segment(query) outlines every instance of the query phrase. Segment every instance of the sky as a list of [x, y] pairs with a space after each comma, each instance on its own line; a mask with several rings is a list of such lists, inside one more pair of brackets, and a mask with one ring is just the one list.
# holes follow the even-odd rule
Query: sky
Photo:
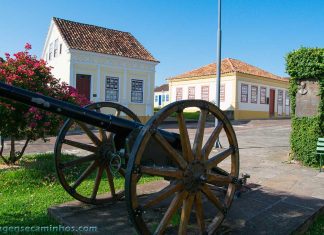
[[[217, 31], [217, 0], [74, 0], [57, 0], [53, 1], [35, 0], [0, 0], [0, 58], [7, 52], [12, 53], [22, 50], [26, 42], [31, 43], [33, 48], [30, 53], [40, 57], [52, 16], [84, 23], [91, 24], [132, 33], [152, 54], [161, 63], [156, 66], [156, 78], [155, 85], [165, 84], [165, 79], [216, 61]], [[309, 47], [324, 47], [324, 0], [222, 0], [222, 58], [236, 58], [280, 76], [288, 76], [285, 72], [285, 55], [289, 52], [302, 46]]]

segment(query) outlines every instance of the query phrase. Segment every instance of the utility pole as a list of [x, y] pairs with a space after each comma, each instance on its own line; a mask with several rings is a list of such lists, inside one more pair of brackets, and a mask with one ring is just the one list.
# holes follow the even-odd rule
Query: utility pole
[[[216, 88], [216, 104], [219, 109], [220, 107], [220, 94], [221, 76], [221, 0], [218, 0], [218, 21], [217, 40], [217, 63], [216, 61], [217, 67]], [[216, 149], [217, 148], [221, 148], [222, 147], [218, 138], [215, 144]], [[215, 120], [215, 127], [217, 126], [218, 122], [217, 117]]]

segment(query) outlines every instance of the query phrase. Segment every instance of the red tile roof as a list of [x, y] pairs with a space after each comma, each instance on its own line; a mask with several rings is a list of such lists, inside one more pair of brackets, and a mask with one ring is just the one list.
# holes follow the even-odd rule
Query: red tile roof
[[133, 35], [129, 33], [105, 28], [93, 25], [85, 24], [62, 19], [56, 18], [54, 16], [53, 21], [57, 26], [63, 38], [66, 42], [70, 48], [80, 50], [93, 52], [113, 55], [126, 57], [149, 61], [158, 62], [144, 47]]
[[160, 86], [155, 88], [154, 91], [155, 92], [169, 91], [169, 85], [168, 84], [164, 84]]
[[[246, 63], [239, 60], [230, 58], [227, 58], [222, 60], [221, 65], [221, 74], [225, 74], [234, 72], [238, 72], [257, 76], [269, 78], [277, 80], [286, 81], [288, 82], [288, 79], [278, 76], [266, 71], [252, 65]], [[211, 75], [216, 75], [216, 63], [212, 63], [194, 70], [175, 76], [176, 77], [171, 77], [170, 80], [174, 80], [178, 79], [195, 77], [199, 77]]]

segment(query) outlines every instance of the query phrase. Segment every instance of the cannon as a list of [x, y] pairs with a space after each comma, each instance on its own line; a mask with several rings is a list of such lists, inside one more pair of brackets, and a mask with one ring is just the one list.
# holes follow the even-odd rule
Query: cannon
[[[0, 82], [0, 96], [68, 117], [60, 131], [57, 138], [54, 152], [56, 168], [59, 180], [66, 192], [79, 201], [91, 204], [113, 203], [125, 199], [130, 220], [139, 234], [213, 234], [218, 229], [225, 217], [232, 203], [237, 186], [241, 185], [242, 181], [239, 177], [239, 151], [236, 136], [231, 123], [223, 112], [213, 104], [203, 100], [185, 100], [172, 103], [161, 109], [145, 124], [141, 124], [140, 120], [131, 110], [117, 103], [105, 102], [93, 103], [85, 107], [81, 107], [26, 90], [8, 85]], [[153, 180], [159, 180], [161, 187], [152, 187], [144, 193], [139, 189], [141, 182], [145, 181], [149, 177]], [[196, 110], [199, 115], [198, 122], [193, 123], [186, 120], [184, 111], [189, 109]], [[116, 191], [115, 179], [119, 177], [125, 177], [125, 190]], [[211, 118], [218, 119], [217, 126], [211, 125], [206, 121]], [[218, 137], [222, 142], [222, 148], [213, 148]], [[103, 183], [107, 184], [109, 193], [102, 194]], [[90, 194], [85, 193], [84, 187], [92, 189]], [[166, 125], [169, 120], [178, 123]], [[66, 154], [69, 150], [72, 155]]]

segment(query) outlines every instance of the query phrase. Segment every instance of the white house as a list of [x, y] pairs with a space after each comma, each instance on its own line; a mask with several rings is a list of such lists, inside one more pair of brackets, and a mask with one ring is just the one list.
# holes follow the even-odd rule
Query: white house
[[108, 101], [117, 102], [131, 109], [145, 122], [153, 113], [153, 94], [155, 78], [155, 66], [159, 63], [136, 39], [131, 33], [114, 30], [92, 25], [75, 22], [57, 18], [53, 18], [51, 22], [44, 46], [42, 56], [48, 63], [48, 65], [53, 67], [52, 72], [55, 77], [60, 79], [75, 87], [91, 101]]
[[168, 84], [164, 84], [160, 86], [155, 88], [154, 91], [154, 108], [161, 108], [165, 106], [170, 103], [169, 94], [169, 86]]
[[[242, 61], [230, 58], [222, 59], [221, 66], [220, 108], [228, 113], [231, 118], [238, 119], [258, 119], [276, 117], [290, 117], [290, 101], [288, 93], [289, 80], [266, 71]], [[167, 79], [169, 83], [170, 101], [172, 102], [185, 99], [201, 99], [213, 102], [216, 100], [216, 64], [212, 63], [207, 65]]]

